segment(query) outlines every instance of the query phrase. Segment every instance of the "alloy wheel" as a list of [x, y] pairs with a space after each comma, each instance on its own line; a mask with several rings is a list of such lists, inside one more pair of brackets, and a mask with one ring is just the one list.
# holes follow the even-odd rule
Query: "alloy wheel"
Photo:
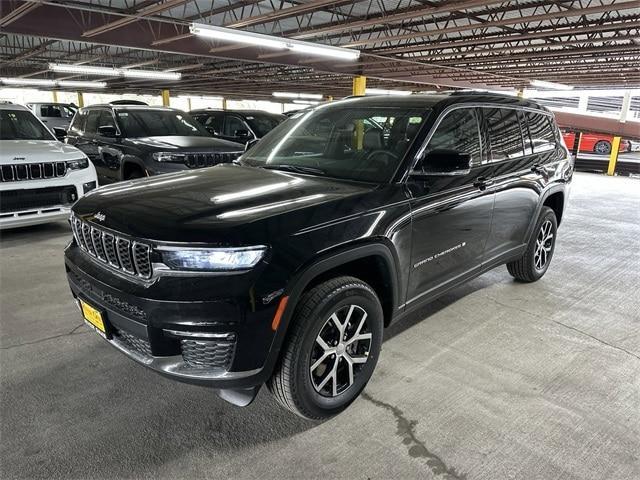
[[548, 262], [553, 245], [553, 240], [554, 236], [553, 231], [553, 223], [549, 220], [545, 220], [541, 226], [540, 230], [536, 239], [536, 243], [534, 256], [535, 268], [539, 271], [544, 269]]
[[367, 322], [368, 313], [359, 305], [346, 305], [334, 312], [328, 319], [320, 330], [315, 340], [310, 359], [310, 376], [314, 389], [320, 394], [327, 397], [335, 397], [343, 393], [354, 384], [356, 378], [368, 360], [372, 339], [372, 335]]

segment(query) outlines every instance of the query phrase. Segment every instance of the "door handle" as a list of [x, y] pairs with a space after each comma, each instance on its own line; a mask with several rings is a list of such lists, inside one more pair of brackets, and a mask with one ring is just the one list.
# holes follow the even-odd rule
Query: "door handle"
[[493, 185], [495, 180], [484, 177], [478, 177], [472, 185], [480, 190], [484, 190], [489, 186]]

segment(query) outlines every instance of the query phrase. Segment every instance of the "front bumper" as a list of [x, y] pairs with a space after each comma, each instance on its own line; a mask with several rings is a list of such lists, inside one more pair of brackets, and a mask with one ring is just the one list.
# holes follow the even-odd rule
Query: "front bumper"
[[248, 403], [268, 377], [275, 353], [270, 350], [275, 336], [270, 326], [275, 308], [254, 309], [239, 294], [234, 295], [228, 286], [232, 283], [228, 278], [217, 280], [226, 286], [227, 295], [211, 299], [203, 299], [203, 292], [221, 292], [225, 290], [212, 284], [216, 278], [160, 278], [149, 284], [137, 282], [104, 269], [72, 243], [65, 252], [65, 259], [68, 281], [75, 300], [82, 300], [102, 312], [107, 328], [106, 340], [131, 359], [163, 375], [179, 381], [227, 391], [220, 396], [232, 396], [231, 401], [239, 405]]

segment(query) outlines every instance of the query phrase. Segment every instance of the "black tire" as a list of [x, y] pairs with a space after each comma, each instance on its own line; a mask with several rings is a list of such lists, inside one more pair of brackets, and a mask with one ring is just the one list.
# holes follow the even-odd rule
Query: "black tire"
[[610, 142], [603, 140], [599, 140], [594, 146], [594, 151], [595, 153], [604, 154], [608, 154], [611, 152], [612, 146]]
[[[288, 336], [274, 373], [267, 383], [267, 387], [281, 405], [301, 417], [313, 420], [325, 420], [345, 410], [358, 396], [365, 387], [375, 368], [381, 348], [383, 331], [383, 311], [375, 292], [369, 285], [354, 277], [344, 276], [329, 280], [314, 287], [303, 294], [296, 308]], [[348, 332], [352, 335], [350, 339], [371, 333], [371, 340], [357, 340], [349, 347]], [[334, 312], [341, 323], [344, 317], [343, 338], [332, 319]], [[320, 362], [329, 351], [318, 343], [318, 338], [334, 350], [333, 359], [330, 354], [324, 362]], [[335, 333], [341, 339], [337, 345], [332, 345], [330, 333]], [[358, 327], [363, 316], [366, 311], [366, 320]], [[348, 385], [338, 392], [342, 385], [339, 380]], [[322, 368], [319, 378], [314, 376]], [[316, 368], [312, 374], [312, 366], [319, 364]], [[356, 365], [355, 360], [365, 361]], [[349, 366], [354, 375], [349, 375]], [[322, 378], [323, 371], [328, 373]]]
[[[543, 206], [534, 230], [524, 255], [520, 259], [506, 264], [510, 274], [516, 279], [523, 282], [534, 282], [540, 279], [546, 272], [551, 262], [555, 248], [555, 244], [557, 236], [557, 221], [555, 213], [550, 207]], [[538, 242], [546, 236], [542, 230], [543, 226], [547, 227], [547, 222], [550, 222], [550, 232], [552, 235], [550, 241], [543, 242], [544, 254], [544, 264], [540, 265], [537, 253], [539, 250]]]
[[132, 180], [146, 177], [146, 173], [140, 168], [135, 167], [129, 170], [126, 175], [125, 180]]

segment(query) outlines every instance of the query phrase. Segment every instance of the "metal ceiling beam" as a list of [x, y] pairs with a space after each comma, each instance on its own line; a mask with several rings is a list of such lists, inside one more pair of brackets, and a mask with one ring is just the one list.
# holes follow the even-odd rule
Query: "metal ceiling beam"
[[26, 2], [11, 11], [7, 14], [3, 14], [2, 18], [0, 18], [0, 28], [8, 25], [19, 19], [41, 5], [34, 3], [30, 3]]

